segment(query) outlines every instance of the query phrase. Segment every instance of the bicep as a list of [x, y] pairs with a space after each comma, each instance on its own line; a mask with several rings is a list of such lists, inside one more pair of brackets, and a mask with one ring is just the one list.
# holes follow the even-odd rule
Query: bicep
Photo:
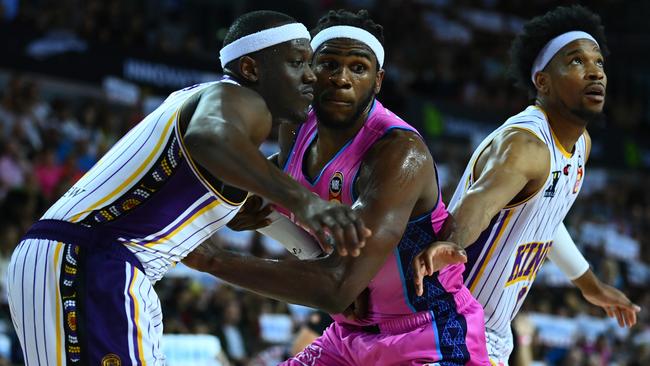
[[484, 166], [478, 178], [468, 190], [463, 200], [463, 210], [478, 210], [492, 217], [516, 198], [528, 187], [531, 182], [541, 182], [545, 176], [549, 165], [549, 155], [546, 146], [525, 132], [515, 132], [506, 135], [496, 141], [486, 157]]

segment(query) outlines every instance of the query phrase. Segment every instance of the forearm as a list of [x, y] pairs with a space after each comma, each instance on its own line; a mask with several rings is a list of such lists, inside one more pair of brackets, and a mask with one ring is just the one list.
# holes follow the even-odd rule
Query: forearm
[[281, 301], [300, 304], [321, 309], [331, 313], [336, 313], [341, 311], [350, 304], [341, 304], [337, 295], [342, 282], [341, 258], [335, 255], [315, 261], [286, 261], [262, 259], [224, 250], [218, 256], [213, 258], [209, 266], [203, 270], [230, 283], [247, 289], [261, 295]]
[[577, 278], [572, 281], [576, 287], [580, 289], [583, 294], [594, 294], [599, 292], [602, 284], [600, 280], [596, 276], [591, 269], [589, 269]]
[[215, 176], [229, 184], [259, 195], [292, 210], [297, 204], [304, 203], [309, 196], [309, 192], [263, 157], [251, 141], [241, 132], [234, 128], [221, 128], [217, 133], [195, 133], [185, 136], [185, 143], [189, 153], [193, 159]]
[[469, 192], [459, 203], [452, 213], [455, 222], [449, 230], [448, 241], [453, 242], [465, 248], [474, 243], [480, 235], [488, 226], [491, 220], [494, 215], [484, 203], [484, 197], [480, 197], [480, 193], [474, 192]]

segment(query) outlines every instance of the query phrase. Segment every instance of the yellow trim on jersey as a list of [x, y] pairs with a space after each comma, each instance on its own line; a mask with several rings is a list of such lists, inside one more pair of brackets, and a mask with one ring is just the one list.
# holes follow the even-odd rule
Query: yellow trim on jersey
[[207, 211], [217, 206], [221, 203], [219, 200], [215, 200], [209, 204], [198, 211], [189, 218], [182, 224], [175, 229], [170, 233], [163, 237], [153, 242], [143, 245], [146, 247], [150, 247], [161, 243], [167, 241], [171, 237], [175, 235], [184, 228], [198, 218]]
[[57, 275], [57, 269], [60, 268], [59, 259], [61, 252], [61, 246], [64, 244], [61, 242], [57, 242], [55, 249], [53, 264], [55, 283], [55, 291], [56, 295], [55, 304], [55, 317], [56, 339], [56, 355], [57, 365], [63, 365], [62, 361], [61, 342], [62, 344], [61, 329], [62, 324], [61, 321], [61, 301], [59, 283], [59, 279]]
[[534, 107], [544, 114], [544, 116], [547, 122], [553, 138], [558, 149], [566, 158], [570, 158], [574, 155], [571, 153], [567, 152], [563, 145], [560, 143], [552, 128], [552, 126], [550, 125], [548, 116], [544, 110], [544, 109], [539, 106], [535, 105]]
[[180, 143], [181, 148], [192, 170], [197, 178], [213, 193], [220, 199], [229, 204], [233, 206], [240, 206], [246, 201], [246, 197], [242, 202], [234, 202], [228, 199], [224, 196], [216, 189], [212, 186], [208, 180], [203, 176], [195, 164], [188, 151], [184, 143], [183, 135], [181, 137], [180, 120], [180, 112], [175, 122], [176, 128], [177, 137]]
[[136, 330], [137, 338], [137, 345], [133, 345], [137, 347], [137, 351], [136, 351], [138, 359], [143, 366], [147, 366], [143, 355], [142, 334], [139, 323], [139, 305], [137, 300], [133, 293], [133, 286], [136, 282], [137, 272], [132, 266], [133, 270], [133, 274], [129, 288], [129, 294], [134, 304], [134, 321]]
[[557, 137], [554, 132], [552, 128], [549, 123], [549, 130], [550, 130], [556, 146], [561, 153], [567, 158], [570, 158], [574, 155], [571, 153], [567, 152], [563, 145], [562, 145]]
[[480, 279], [485, 269], [489, 263], [492, 255], [495, 249], [498, 245], [502, 235], [508, 228], [509, 222], [513, 214], [514, 210], [507, 213], [504, 219], [503, 225], [493, 241], [489, 250], [486, 256], [485, 260], [473, 282], [470, 288], [470, 292], [474, 292], [474, 290]]
[[139, 167], [126, 179], [121, 184], [105, 197], [98, 201], [87, 209], [72, 217], [70, 221], [77, 222], [84, 214], [92, 211], [118, 194], [134, 180], [145, 168], [155, 156], [157, 156], [166, 138], [167, 133], [178, 112], [177, 110], [170, 118], [166, 124], [160, 138], [149, 155], [145, 159]]

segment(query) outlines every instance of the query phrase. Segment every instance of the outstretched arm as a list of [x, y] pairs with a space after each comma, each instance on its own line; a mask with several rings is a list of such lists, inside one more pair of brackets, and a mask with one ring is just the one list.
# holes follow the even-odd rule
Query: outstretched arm
[[[478, 159], [474, 172], [476, 179], [463, 198], [451, 212], [454, 219], [454, 223], [447, 240], [456, 243], [464, 248], [475, 242], [479, 236], [487, 227], [494, 216], [505, 207], [520, 197], [526, 197], [534, 194], [543, 183], [547, 176], [550, 164], [550, 159], [548, 149], [545, 144], [532, 134], [523, 130], [511, 129], [496, 137], [492, 143], [482, 154]], [[413, 263], [415, 275], [414, 280], [418, 294], [422, 294], [422, 281], [424, 276], [432, 274], [437, 269], [433, 260], [437, 248], [433, 245], [416, 256]]]
[[634, 304], [619, 290], [599, 280], [590, 268], [588, 263], [576, 246], [569, 234], [564, 224], [561, 224], [554, 238], [553, 245], [548, 256], [562, 271], [580, 290], [584, 298], [591, 303], [604, 309], [608, 316], [617, 319], [620, 326], [633, 326], [636, 322], [636, 313], [640, 311], [640, 307]]
[[[359, 199], [354, 203], [355, 211], [373, 232], [360, 256], [343, 258], [335, 254], [323, 259], [299, 261], [288, 261], [268, 260], [222, 251], [204, 254], [199, 251], [188, 256], [189, 265], [212, 274], [234, 284], [275, 299], [316, 307], [332, 313], [340, 313], [363, 291], [384, 263], [389, 254], [398, 243], [410, 217], [421, 212], [413, 212], [425, 188], [437, 193], [437, 187], [430, 186], [434, 180], [433, 162], [427, 148], [419, 138], [416, 143], [410, 140], [414, 138], [410, 132], [396, 131], [375, 145], [362, 165], [359, 181]], [[428, 204], [432, 207], [438, 197], [433, 193]]]
[[263, 157], [257, 147], [268, 135], [271, 124], [271, 116], [262, 99], [254, 92], [245, 88], [223, 85], [208, 90], [202, 95], [191, 118], [183, 137], [187, 149], [192, 159], [197, 162], [215, 176], [232, 185], [258, 194], [291, 210], [302, 224], [311, 229], [319, 239], [324, 242], [331, 240], [326, 233], [326, 228], [332, 233], [340, 255], [347, 255], [349, 249], [352, 255], [357, 255], [369, 233], [356, 213], [344, 206], [320, 200]]

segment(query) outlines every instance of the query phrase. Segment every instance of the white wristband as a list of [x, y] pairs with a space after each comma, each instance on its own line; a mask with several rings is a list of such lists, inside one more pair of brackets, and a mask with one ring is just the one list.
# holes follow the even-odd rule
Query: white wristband
[[[257, 231], [279, 242], [290, 252], [301, 260], [315, 258], [321, 255], [323, 251], [315, 238], [314, 238], [306, 231], [294, 223], [285, 216], [277, 211], [273, 211], [267, 218], [271, 220], [271, 224], [265, 227], [257, 229]], [[265, 204], [269, 203], [266, 200]]]
[[583, 275], [589, 268], [589, 264], [577, 247], [568, 232], [563, 222], [558, 228], [550, 251], [548, 255], [549, 259], [555, 263], [569, 279], [573, 281]]

